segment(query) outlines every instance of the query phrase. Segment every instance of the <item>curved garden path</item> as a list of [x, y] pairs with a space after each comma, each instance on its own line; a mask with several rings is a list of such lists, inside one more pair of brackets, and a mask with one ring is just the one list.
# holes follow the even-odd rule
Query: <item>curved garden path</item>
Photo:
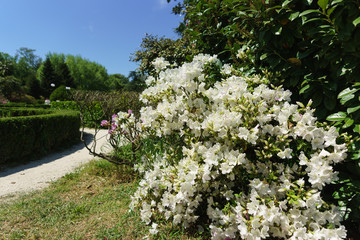
[[[63, 151], [54, 153], [44, 157], [40, 160], [32, 161], [30, 163], [7, 169], [0, 171], [0, 197], [12, 195], [19, 193], [25, 193], [30, 191], [44, 188], [51, 182], [75, 170], [75, 169], [83, 164], [88, 162], [94, 158], [84, 146], [82, 142], [79, 143]], [[100, 130], [97, 135], [97, 150], [100, 150], [101, 146], [106, 152], [106, 140], [107, 130]], [[84, 139], [89, 143], [92, 144], [94, 130], [89, 129], [85, 129]]]

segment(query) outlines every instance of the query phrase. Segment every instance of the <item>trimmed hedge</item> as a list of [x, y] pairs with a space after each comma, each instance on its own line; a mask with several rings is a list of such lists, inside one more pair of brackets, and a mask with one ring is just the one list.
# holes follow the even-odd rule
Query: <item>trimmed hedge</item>
[[39, 115], [44, 114], [48, 114], [52, 112], [54, 112], [49, 109], [35, 108], [28, 108], [24, 107], [24, 108], [11, 107], [8, 107], [4, 108], [0, 108], [0, 117], [11, 117], [24, 116]]
[[42, 108], [46, 109], [50, 108], [50, 105], [45, 105], [44, 103], [40, 104], [41, 103], [36, 104], [26, 103], [12, 102], [8, 102], [6, 103], [0, 103], [0, 108], [15, 107], [25, 107], [38, 108]]
[[53, 150], [68, 146], [79, 140], [80, 133], [79, 130], [80, 126], [79, 113], [72, 111], [61, 111], [49, 110], [49, 114], [43, 115], [35, 115], [23, 117], [18, 117], [0, 118], [0, 163], [20, 161], [23, 162], [33, 158], [42, 156]]

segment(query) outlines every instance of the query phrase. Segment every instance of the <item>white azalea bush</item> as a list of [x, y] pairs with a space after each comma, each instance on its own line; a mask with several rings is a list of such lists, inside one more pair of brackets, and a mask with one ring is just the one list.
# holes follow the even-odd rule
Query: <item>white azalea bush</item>
[[148, 88], [142, 93], [141, 98], [146, 105], [141, 111], [142, 128], [163, 139], [167, 144], [165, 153], [155, 156], [151, 167], [137, 166], [143, 173], [143, 177], [131, 203], [132, 210], [140, 206], [142, 220], [153, 226], [152, 233], [157, 233], [157, 219], [161, 216], [177, 225], [188, 227], [202, 227], [210, 229], [213, 239], [345, 239], [347, 230], [340, 223], [342, 217], [337, 208], [324, 202], [321, 197], [322, 188], [337, 178], [337, 174], [333, 169], [333, 165], [344, 160], [346, 156], [346, 145], [337, 143], [338, 134], [335, 128], [317, 123], [310, 106], [296, 105], [290, 103], [291, 92], [280, 88], [270, 87], [265, 80], [255, 77], [241, 77], [228, 65], [221, 66], [216, 56], [197, 55], [192, 62], [173, 69], [166, 68], [170, 64], [158, 59], [156, 63], [158, 75], [147, 79]]

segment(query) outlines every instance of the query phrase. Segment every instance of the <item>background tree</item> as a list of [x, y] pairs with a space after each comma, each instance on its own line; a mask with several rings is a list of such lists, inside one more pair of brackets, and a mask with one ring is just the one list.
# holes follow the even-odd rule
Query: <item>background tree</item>
[[33, 75], [29, 75], [26, 79], [26, 87], [27, 93], [37, 99], [39, 99], [42, 94], [42, 92], [39, 80]]
[[[45, 97], [49, 97], [52, 90], [54, 90], [54, 88], [59, 86], [59, 81], [58, 83], [57, 78], [53, 67], [49, 57], [47, 57], [44, 63], [40, 77], [41, 77], [41, 87], [43, 91], [43, 93]], [[50, 85], [55, 84], [52, 86]]]
[[18, 50], [15, 56], [15, 62], [16, 60], [14, 75], [17, 78], [21, 81], [23, 85], [25, 84], [25, 80], [27, 76], [32, 75], [36, 75], [36, 72], [40, 65], [42, 61], [41, 58], [36, 55], [35, 56], [35, 51], [36, 50], [23, 47]]
[[129, 91], [141, 92], [142, 91], [145, 89], [146, 85], [145, 83], [146, 75], [145, 75], [138, 71], [131, 71], [128, 76], [128, 79], [131, 81], [125, 86], [124, 90]]
[[107, 83], [110, 91], [111, 90], [124, 90], [125, 86], [129, 83], [129, 79], [125, 76], [121, 74], [111, 74], [113, 75], [109, 75], [108, 81]]
[[0, 76], [9, 76], [14, 75], [14, 67], [15, 59], [8, 54], [6, 53], [0, 52]]
[[95, 62], [90, 61], [79, 56], [67, 55], [66, 58], [66, 63], [70, 71], [73, 78], [76, 86], [80, 89], [85, 90], [108, 90], [107, 82], [108, 76], [107, 71], [105, 67]]
[[141, 49], [136, 52], [132, 54], [131, 60], [135, 62], [139, 62], [140, 64], [138, 71], [144, 74], [152, 74], [155, 70], [152, 63], [156, 58], [160, 57], [164, 58], [171, 63], [175, 63], [178, 65], [188, 60], [193, 56], [199, 52], [194, 46], [194, 45], [189, 43], [185, 38], [174, 40], [168, 38], [153, 36], [147, 34], [142, 40]]
[[76, 86], [74, 80], [74, 79], [71, 75], [70, 71], [66, 63], [64, 62], [59, 64], [59, 75], [61, 83], [61, 84], [66, 86], [67, 87], [75, 88]]

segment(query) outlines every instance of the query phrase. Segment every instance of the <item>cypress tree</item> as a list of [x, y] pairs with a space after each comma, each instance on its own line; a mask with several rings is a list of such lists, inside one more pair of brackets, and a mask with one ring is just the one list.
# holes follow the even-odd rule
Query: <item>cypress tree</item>
[[[57, 87], [59, 87], [59, 86], [56, 80], [57, 80], [57, 78], [53, 67], [49, 57], [47, 57], [44, 63], [44, 66], [41, 73], [41, 86], [43, 91], [44, 97], [48, 98], [53, 90]], [[52, 86], [52, 84], [55, 84], [55, 86]]]

